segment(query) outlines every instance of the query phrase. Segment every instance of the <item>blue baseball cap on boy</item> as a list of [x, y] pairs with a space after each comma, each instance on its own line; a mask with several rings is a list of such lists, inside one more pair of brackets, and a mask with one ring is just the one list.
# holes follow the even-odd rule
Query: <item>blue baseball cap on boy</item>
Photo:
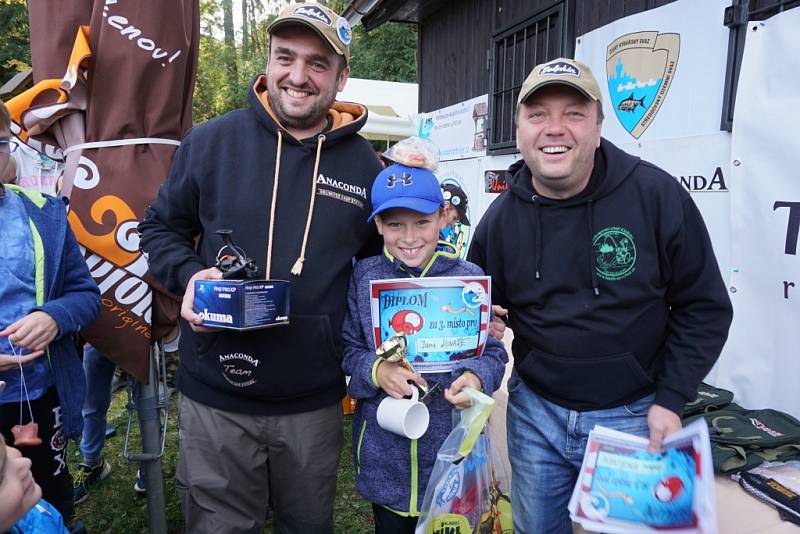
[[404, 208], [424, 214], [432, 214], [445, 205], [443, 195], [438, 181], [433, 172], [426, 168], [412, 167], [400, 164], [393, 164], [381, 171], [377, 176], [373, 184], [371, 192], [371, 199], [374, 210], [368, 219], [370, 221], [381, 212], [394, 208]]

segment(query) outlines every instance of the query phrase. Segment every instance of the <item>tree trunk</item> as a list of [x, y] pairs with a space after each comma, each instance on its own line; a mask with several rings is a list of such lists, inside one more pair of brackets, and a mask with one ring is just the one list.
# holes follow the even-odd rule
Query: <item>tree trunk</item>
[[232, 9], [232, 0], [222, 0], [223, 17], [224, 42], [226, 47], [227, 67], [227, 71], [229, 83], [231, 88], [236, 87], [238, 77], [235, 44], [235, 38]]
[[251, 46], [251, 55], [261, 55], [265, 49], [266, 37], [265, 27], [262, 26], [261, 31], [259, 31], [258, 21], [259, 15], [262, 13], [256, 11], [257, 7], [256, 2], [249, 2], [249, 17]]
[[250, 41], [248, 15], [249, 14], [248, 7], [248, 0], [241, 0], [242, 4], [242, 58], [246, 61], [248, 60], [251, 52], [251, 43]]

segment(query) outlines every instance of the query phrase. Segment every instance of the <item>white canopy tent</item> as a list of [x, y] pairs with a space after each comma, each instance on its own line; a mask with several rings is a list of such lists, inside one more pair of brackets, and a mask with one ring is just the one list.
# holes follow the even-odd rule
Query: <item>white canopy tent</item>
[[418, 110], [418, 91], [417, 84], [350, 78], [347, 82], [345, 89], [337, 95], [337, 100], [343, 101], [356, 102], [366, 106], [369, 110], [368, 121], [360, 133], [368, 139], [392, 141], [399, 140], [410, 136], [414, 134], [413, 122]]

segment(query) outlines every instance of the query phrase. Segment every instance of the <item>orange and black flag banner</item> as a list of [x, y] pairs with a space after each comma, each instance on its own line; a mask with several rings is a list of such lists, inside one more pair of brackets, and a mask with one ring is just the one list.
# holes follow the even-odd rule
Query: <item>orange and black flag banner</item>
[[35, 87], [8, 102], [17, 135], [33, 147], [66, 163], [61, 193], [70, 197], [68, 219], [85, 254], [88, 267], [102, 294], [102, 310], [98, 319], [81, 333], [86, 340], [141, 381], [147, 381], [150, 343], [167, 333], [177, 321], [179, 306], [177, 298], [164, 290], [147, 273], [147, 259], [139, 250], [138, 224], [166, 176], [179, 141], [191, 125], [191, 99], [194, 85], [199, 38], [199, 8], [197, 0], [172, 0], [163, 3], [144, 0], [70, 0], [54, 3], [48, 0], [28, 0]]

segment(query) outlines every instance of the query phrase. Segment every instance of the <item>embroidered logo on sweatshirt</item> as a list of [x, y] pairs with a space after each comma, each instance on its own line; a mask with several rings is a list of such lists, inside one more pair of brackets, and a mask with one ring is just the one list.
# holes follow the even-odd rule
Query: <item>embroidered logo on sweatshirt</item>
[[595, 254], [597, 275], [606, 280], [614, 281], [626, 278], [634, 272], [637, 255], [634, 239], [632, 235], [627, 229], [620, 227], [608, 227], [598, 232], [593, 239], [593, 253]]
[[366, 187], [351, 184], [343, 181], [328, 177], [320, 173], [317, 180], [317, 195], [325, 196], [343, 202], [354, 205], [363, 210], [367, 197], [367, 192]]
[[255, 372], [260, 363], [260, 360], [244, 353], [232, 353], [228, 354], [219, 354], [219, 360], [224, 379], [233, 386], [238, 387], [249, 387], [258, 381], [254, 378]]

